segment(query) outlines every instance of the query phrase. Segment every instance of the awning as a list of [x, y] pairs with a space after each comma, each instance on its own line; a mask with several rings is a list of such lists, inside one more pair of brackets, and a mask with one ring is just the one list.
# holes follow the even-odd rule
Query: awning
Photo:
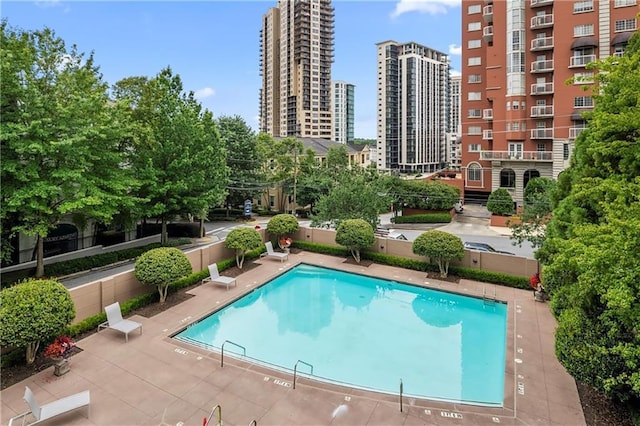
[[586, 120], [582, 115], [583, 111], [573, 111], [571, 114], [571, 120], [574, 121], [582, 121]]
[[612, 39], [611, 44], [613, 46], [624, 44], [626, 44], [631, 37], [634, 33], [635, 32], [626, 32], [618, 34]]
[[588, 47], [595, 47], [599, 46], [597, 40], [593, 37], [581, 37], [576, 39], [575, 39], [571, 45], [571, 49], [573, 50]]

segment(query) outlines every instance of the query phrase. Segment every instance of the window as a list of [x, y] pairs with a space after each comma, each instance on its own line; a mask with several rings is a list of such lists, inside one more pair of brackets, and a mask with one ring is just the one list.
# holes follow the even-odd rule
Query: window
[[540, 152], [545, 152], [546, 150], [546, 145], [543, 143], [538, 143], [537, 146], [537, 151]]
[[480, 48], [481, 46], [481, 40], [479, 39], [468, 40], [468, 48], [471, 49], [476, 48]]
[[635, 6], [637, 2], [637, 0], [615, 0], [614, 5], [614, 7], [618, 7]]
[[589, 36], [594, 34], [594, 25], [592, 24], [584, 24], [586, 25], [582, 25], [574, 26], [574, 37], [576, 37]]
[[481, 30], [481, 22], [470, 22], [468, 25], [468, 31], [477, 31]]
[[467, 169], [467, 180], [470, 181], [481, 181], [481, 172], [482, 170], [480, 166], [476, 164], [471, 164]]
[[574, 74], [574, 84], [578, 84], [593, 83], [594, 81], [594, 73], [592, 72], [580, 72]]
[[471, 135], [480, 135], [482, 134], [482, 130], [480, 126], [470, 126], [468, 129], [468, 134]]
[[512, 130], [515, 131], [519, 131], [520, 129], [520, 123], [518, 122], [513, 122], [512, 125]]
[[511, 110], [511, 103], [509, 100], [506, 104], [506, 110], [509, 111]]
[[481, 116], [481, 110], [479, 109], [469, 109], [468, 112], [468, 118], [480, 118]]
[[500, 173], [500, 187], [513, 188], [515, 188], [515, 172], [511, 169], [503, 169]]
[[565, 160], [565, 161], [570, 159], [570, 147], [568, 143], [564, 143], [563, 146], [563, 160]]
[[481, 5], [479, 4], [475, 5], [472, 5], [468, 6], [468, 15], [480, 13], [481, 11]]
[[481, 100], [482, 93], [480, 92], [468, 92], [468, 100], [472, 101], [476, 101]]
[[482, 79], [480, 74], [472, 74], [468, 76], [468, 83], [481, 83]]
[[481, 57], [471, 57], [469, 58], [468, 59], [468, 65], [470, 66], [474, 66], [481, 65]]
[[574, 3], [573, 7], [573, 11], [574, 13], [578, 13], [589, 12], [594, 10], [593, 4], [593, 0], [587, 0], [585, 1], [578, 1]]
[[479, 152], [481, 149], [481, 145], [479, 144], [469, 144], [469, 152]]
[[593, 107], [593, 98], [590, 96], [581, 96], [579, 97], [575, 97], [574, 100], [574, 107], [578, 108], [585, 107]]
[[631, 31], [636, 29], [636, 19], [626, 19], [624, 20], [619, 20], [615, 21], [615, 31], [618, 32], [627, 31]]

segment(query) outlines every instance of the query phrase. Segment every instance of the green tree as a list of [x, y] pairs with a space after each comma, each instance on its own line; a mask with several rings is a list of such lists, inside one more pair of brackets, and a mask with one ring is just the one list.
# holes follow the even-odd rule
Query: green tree
[[102, 80], [92, 55], [85, 57], [73, 45], [69, 50], [63, 41], [50, 29], [31, 32], [10, 29], [3, 20], [0, 47], [2, 77], [0, 83], [1, 115], [0, 128], [1, 150], [1, 217], [5, 236], [21, 232], [37, 238], [36, 277], [44, 276], [44, 261], [43, 240], [65, 215], [75, 214], [108, 223], [116, 213], [133, 204], [130, 194], [135, 183], [129, 174], [129, 169], [121, 166], [125, 161], [121, 147], [126, 126], [118, 108], [109, 104], [106, 85]]
[[401, 206], [404, 206], [415, 209], [436, 210], [450, 210], [460, 198], [460, 193], [459, 189], [441, 182], [422, 180], [415, 180], [393, 179], [391, 190], [397, 203]]
[[447, 277], [449, 266], [451, 260], [461, 260], [464, 255], [464, 246], [461, 239], [456, 236], [446, 232], [436, 230], [432, 230], [423, 233], [414, 240], [412, 248], [413, 253], [426, 257], [437, 262], [440, 272], [441, 277]]
[[316, 203], [322, 195], [328, 194], [330, 189], [335, 185], [335, 180], [323, 169], [315, 169], [302, 175], [298, 180], [297, 187], [297, 201], [300, 206], [310, 206], [310, 210], [313, 214]]
[[236, 228], [229, 232], [225, 239], [225, 247], [230, 249], [235, 250], [236, 265], [242, 270], [245, 255], [247, 251], [259, 248], [263, 245], [262, 236], [258, 231], [252, 228]]
[[337, 229], [335, 239], [336, 243], [348, 247], [352, 255], [357, 263], [360, 263], [361, 258], [360, 253], [362, 250], [370, 247], [375, 243], [375, 238], [374, 231], [370, 223], [362, 219], [348, 219], [341, 222]]
[[[141, 125], [144, 138], [136, 145], [133, 167], [142, 184], [140, 195], [147, 200], [143, 207], [146, 217], [158, 217], [162, 223], [162, 243], [167, 241], [166, 223], [178, 215], [202, 217], [209, 208], [221, 204], [225, 196], [229, 170], [226, 166], [226, 152], [219, 136], [216, 124], [210, 111], [203, 111], [191, 92], [185, 95], [180, 77], [173, 74], [170, 68], [166, 68], [135, 93], [142, 92], [140, 99], [131, 103], [135, 111], [134, 115]], [[144, 80], [137, 79], [138, 84], [143, 84]]]
[[329, 147], [326, 157], [326, 167], [332, 175], [336, 175], [348, 169], [349, 165], [349, 156], [345, 145], [340, 144]]
[[41, 341], [53, 338], [62, 333], [75, 317], [75, 306], [67, 289], [60, 283], [54, 280], [31, 279], [0, 291], [0, 346], [5, 347], [26, 347], [26, 361], [28, 365], [33, 363]]
[[228, 154], [227, 159], [227, 165], [230, 171], [228, 193], [226, 200], [227, 209], [241, 205], [247, 199], [251, 200], [260, 194], [264, 184], [263, 164], [265, 159], [262, 151], [259, 147], [256, 135], [241, 117], [236, 115], [232, 117], [226, 116], [219, 117], [216, 121], [220, 132], [220, 138]]
[[488, 198], [487, 203], [487, 208], [490, 213], [497, 215], [502, 215], [500, 216], [510, 215], [514, 213], [514, 202], [512, 197], [508, 191], [504, 188], [498, 188], [491, 193]]
[[524, 241], [529, 241], [534, 248], [542, 247], [546, 234], [546, 225], [550, 217], [552, 210], [551, 196], [556, 187], [555, 181], [549, 178], [543, 177], [538, 177], [530, 180], [524, 190], [524, 204], [523, 209], [520, 215], [521, 223], [507, 223], [512, 233], [511, 238], [515, 244], [521, 246]]
[[279, 247], [280, 245], [280, 241], [282, 236], [295, 233], [299, 230], [299, 225], [298, 221], [296, 217], [290, 214], [279, 214], [274, 216], [268, 221], [267, 226], [267, 232], [271, 235], [275, 236], [277, 240]]
[[160, 303], [165, 303], [169, 285], [184, 277], [192, 273], [192, 267], [187, 257], [181, 250], [171, 247], [162, 247], [150, 250], [144, 253], [136, 260], [135, 267], [135, 276], [142, 284], [156, 286], [160, 297]]

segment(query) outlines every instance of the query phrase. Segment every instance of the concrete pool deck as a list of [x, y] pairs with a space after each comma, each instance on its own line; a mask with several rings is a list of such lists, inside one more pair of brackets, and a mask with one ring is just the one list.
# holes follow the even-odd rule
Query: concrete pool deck
[[[143, 323], [143, 334], [132, 333], [127, 344], [122, 334], [106, 329], [77, 342], [82, 351], [70, 358], [71, 371], [60, 377], [54, 376], [51, 367], [1, 392], [2, 406], [1, 423], [6, 426], [10, 418], [29, 409], [22, 398], [26, 385], [32, 389], [39, 403], [43, 404], [83, 390], [91, 390], [91, 406], [53, 418], [45, 425], [168, 425], [201, 426], [216, 405], [220, 405], [223, 424], [228, 425], [248, 425], [254, 420], [260, 425], [482, 425], [496, 424], [517, 425], [584, 425], [585, 421], [575, 383], [557, 360], [554, 353], [554, 331], [556, 324], [547, 304], [534, 301], [531, 292], [462, 279], [458, 284], [428, 278], [421, 272], [374, 264], [367, 267], [344, 262], [344, 258], [302, 252], [291, 255], [286, 263], [271, 259], [258, 259], [259, 266], [237, 276], [237, 286], [227, 290], [222, 286], [206, 284], [189, 291], [195, 296], [150, 318], [135, 316], [129, 318]], [[482, 297], [483, 292], [509, 304], [504, 405], [500, 409], [403, 397], [402, 412], [399, 397], [318, 382], [299, 376], [293, 390], [293, 375], [268, 369], [225, 356], [222, 368], [219, 353], [211, 353], [172, 339], [170, 335], [301, 262]], [[210, 423], [217, 424], [217, 412]]]

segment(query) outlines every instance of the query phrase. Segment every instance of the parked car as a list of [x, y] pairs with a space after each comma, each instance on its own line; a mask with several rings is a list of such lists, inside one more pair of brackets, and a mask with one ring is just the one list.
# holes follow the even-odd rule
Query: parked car
[[393, 232], [389, 232], [386, 236], [386, 238], [402, 240], [408, 240], [406, 236], [403, 234], [399, 232], [397, 232], [391, 231]]
[[477, 242], [464, 242], [464, 248], [466, 249], [479, 251], [495, 253], [511, 255], [515, 255], [516, 254], [511, 252], [505, 251], [497, 250], [490, 245], [485, 243]]

